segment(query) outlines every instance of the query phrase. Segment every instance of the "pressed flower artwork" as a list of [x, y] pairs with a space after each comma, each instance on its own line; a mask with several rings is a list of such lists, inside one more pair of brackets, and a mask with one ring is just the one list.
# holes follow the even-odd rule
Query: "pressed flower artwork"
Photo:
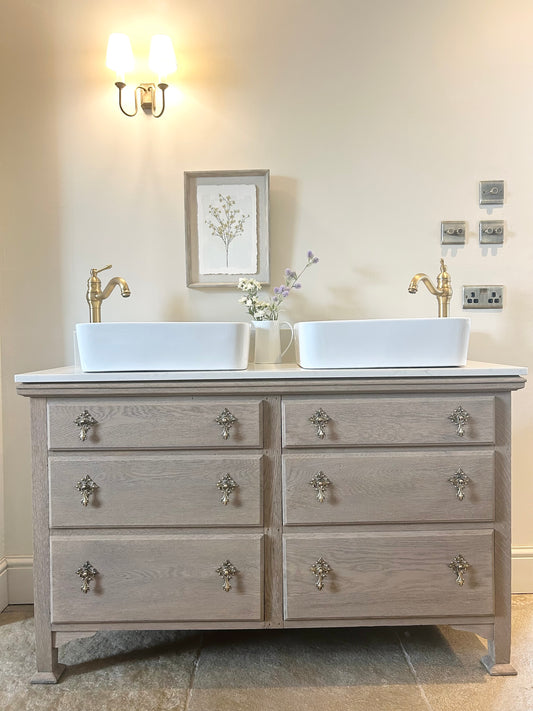
[[248, 274], [257, 272], [257, 254], [256, 189], [254, 185], [202, 185], [197, 187], [198, 205], [198, 224], [199, 266], [200, 274]]

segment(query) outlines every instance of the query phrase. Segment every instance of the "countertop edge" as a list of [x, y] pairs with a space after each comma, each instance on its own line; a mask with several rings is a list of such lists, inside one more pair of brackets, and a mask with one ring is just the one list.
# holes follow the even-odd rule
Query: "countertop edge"
[[65, 366], [53, 369], [16, 374], [14, 378], [16, 384], [31, 383], [100, 383], [172, 381], [176, 382], [193, 381], [279, 380], [296, 379], [308, 380], [313, 379], [347, 379], [370, 378], [377, 379], [408, 378], [514, 376], [525, 376], [528, 372], [528, 367], [469, 361], [465, 366], [453, 367], [403, 368], [319, 369], [313, 370], [303, 369], [292, 363], [273, 365], [260, 365], [250, 364], [246, 370], [218, 371], [178, 371], [108, 372], [86, 373], [74, 366]]

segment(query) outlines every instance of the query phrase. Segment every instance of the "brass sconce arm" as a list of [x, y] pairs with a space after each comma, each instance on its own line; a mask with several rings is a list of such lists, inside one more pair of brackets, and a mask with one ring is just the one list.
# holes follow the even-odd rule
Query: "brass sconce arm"
[[161, 110], [156, 114], [156, 85], [152, 83], [144, 83], [137, 86], [134, 91], [135, 110], [132, 114], [125, 110], [122, 101], [122, 91], [126, 86], [125, 82], [120, 81], [115, 82], [119, 92], [119, 107], [123, 114], [129, 117], [133, 117], [138, 113], [139, 103], [138, 94], [140, 98], [141, 107], [147, 114], [151, 114], [154, 118], [158, 118], [162, 116], [165, 110], [166, 105], [165, 98], [165, 92], [168, 87], [167, 83], [159, 83], [157, 86], [161, 92]]
[[119, 91], [119, 107], [123, 114], [129, 117], [132, 117], [136, 115], [138, 111], [137, 92], [136, 89], [134, 93], [135, 101], [135, 109], [134, 113], [128, 113], [124, 108], [122, 104], [122, 92], [126, 85], [124, 82], [117, 81], [115, 84]]

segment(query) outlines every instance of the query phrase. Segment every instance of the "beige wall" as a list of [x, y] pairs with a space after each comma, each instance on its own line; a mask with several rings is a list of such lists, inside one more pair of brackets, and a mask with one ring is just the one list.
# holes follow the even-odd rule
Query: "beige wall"
[[[240, 319], [244, 315], [233, 290], [192, 290], [185, 287], [183, 183], [184, 170], [269, 168], [271, 172], [271, 260], [274, 285], [286, 266], [298, 267], [312, 248], [322, 261], [305, 276], [304, 288], [288, 300], [286, 316], [291, 319], [435, 316], [436, 304], [426, 292], [411, 297], [405, 288], [414, 271], [437, 274], [440, 257], [445, 255], [455, 288], [451, 312], [459, 316], [462, 283], [503, 283], [506, 287], [504, 312], [472, 314], [471, 359], [525, 365], [533, 363], [531, 268], [533, 264], [533, 41], [533, 4], [526, 0], [356, 0], [127, 0], [2, 0], [4, 30], [0, 53], [3, 70], [2, 153], [2, 255], [1, 276], [6, 552], [14, 556], [31, 554], [29, 410], [27, 401], [14, 395], [13, 373], [72, 362], [72, 328], [88, 316], [83, 292], [89, 268], [112, 263], [114, 273], [126, 277], [134, 293], [128, 301], [114, 295], [103, 307], [104, 320]], [[109, 32], [129, 32], [140, 65], [145, 65], [150, 35], [162, 31], [172, 35], [178, 58], [167, 115], [158, 121], [144, 116], [128, 119], [117, 110], [113, 76], [103, 62]], [[514, 396], [514, 543], [525, 559], [533, 550], [531, 443], [533, 431], [533, 389]], [[479, 179], [505, 179], [507, 192], [506, 205], [491, 216], [506, 218], [507, 236], [502, 248], [480, 249], [476, 236], [478, 221], [488, 215], [476, 204]], [[470, 233], [465, 247], [441, 249], [438, 230], [442, 219], [467, 219]], [[147, 71], [131, 77], [146, 81]]]

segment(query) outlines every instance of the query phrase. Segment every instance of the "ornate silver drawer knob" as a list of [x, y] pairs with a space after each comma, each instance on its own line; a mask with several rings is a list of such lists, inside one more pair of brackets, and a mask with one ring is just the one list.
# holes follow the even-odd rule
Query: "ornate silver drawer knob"
[[470, 478], [465, 474], [460, 467], [455, 474], [447, 480], [455, 487], [456, 491], [457, 498], [462, 501], [464, 499], [466, 486], [470, 483]]
[[89, 561], [88, 561], [80, 567], [75, 573], [82, 579], [81, 591], [86, 594], [90, 589], [90, 584], [95, 578], [99, 573]]
[[89, 475], [87, 475], [77, 483], [74, 488], [75, 488], [82, 494], [81, 503], [84, 507], [87, 507], [89, 502], [90, 497], [99, 486], [91, 479]]
[[331, 571], [332, 573], [332, 569], [326, 561], [321, 556], [310, 568], [311, 572], [315, 575], [316, 579], [315, 585], [318, 590], [322, 590], [324, 586], [324, 580]]
[[327, 488], [331, 483], [327, 476], [321, 471], [320, 471], [310, 480], [309, 484], [315, 489], [316, 493], [316, 497], [319, 503], [325, 502], [326, 497], [326, 492]]
[[225, 560], [216, 570], [219, 575], [224, 578], [223, 588], [227, 593], [232, 587], [230, 581], [233, 576], [237, 575], [239, 571], [236, 568], [229, 560]]
[[326, 432], [325, 427], [330, 422], [330, 418], [325, 411], [320, 407], [308, 420], [316, 427], [316, 433], [319, 438], [322, 439], [326, 436]]
[[87, 411], [89, 410], [84, 410], [73, 422], [80, 428], [79, 437], [81, 441], [85, 441], [88, 433], [90, 429], [98, 423], [96, 419]]
[[465, 425], [470, 417], [468, 413], [464, 410], [462, 406], [458, 406], [448, 418], [450, 420], [456, 425], [456, 432], [457, 436], [463, 437], [465, 432]]
[[448, 567], [451, 568], [456, 576], [456, 581], [459, 586], [464, 586], [464, 575], [470, 565], [460, 553], [448, 564]]
[[217, 483], [218, 489], [222, 492], [222, 496], [220, 500], [224, 505], [227, 505], [230, 499], [231, 493], [239, 486], [233, 479], [229, 474], [225, 474]]
[[234, 423], [238, 421], [236, 417], [225, 407], [222, 412], [215, 420], [222, 428], [222, 436], [224, 440], [228, 439], [230, 435], [230, 430]]

